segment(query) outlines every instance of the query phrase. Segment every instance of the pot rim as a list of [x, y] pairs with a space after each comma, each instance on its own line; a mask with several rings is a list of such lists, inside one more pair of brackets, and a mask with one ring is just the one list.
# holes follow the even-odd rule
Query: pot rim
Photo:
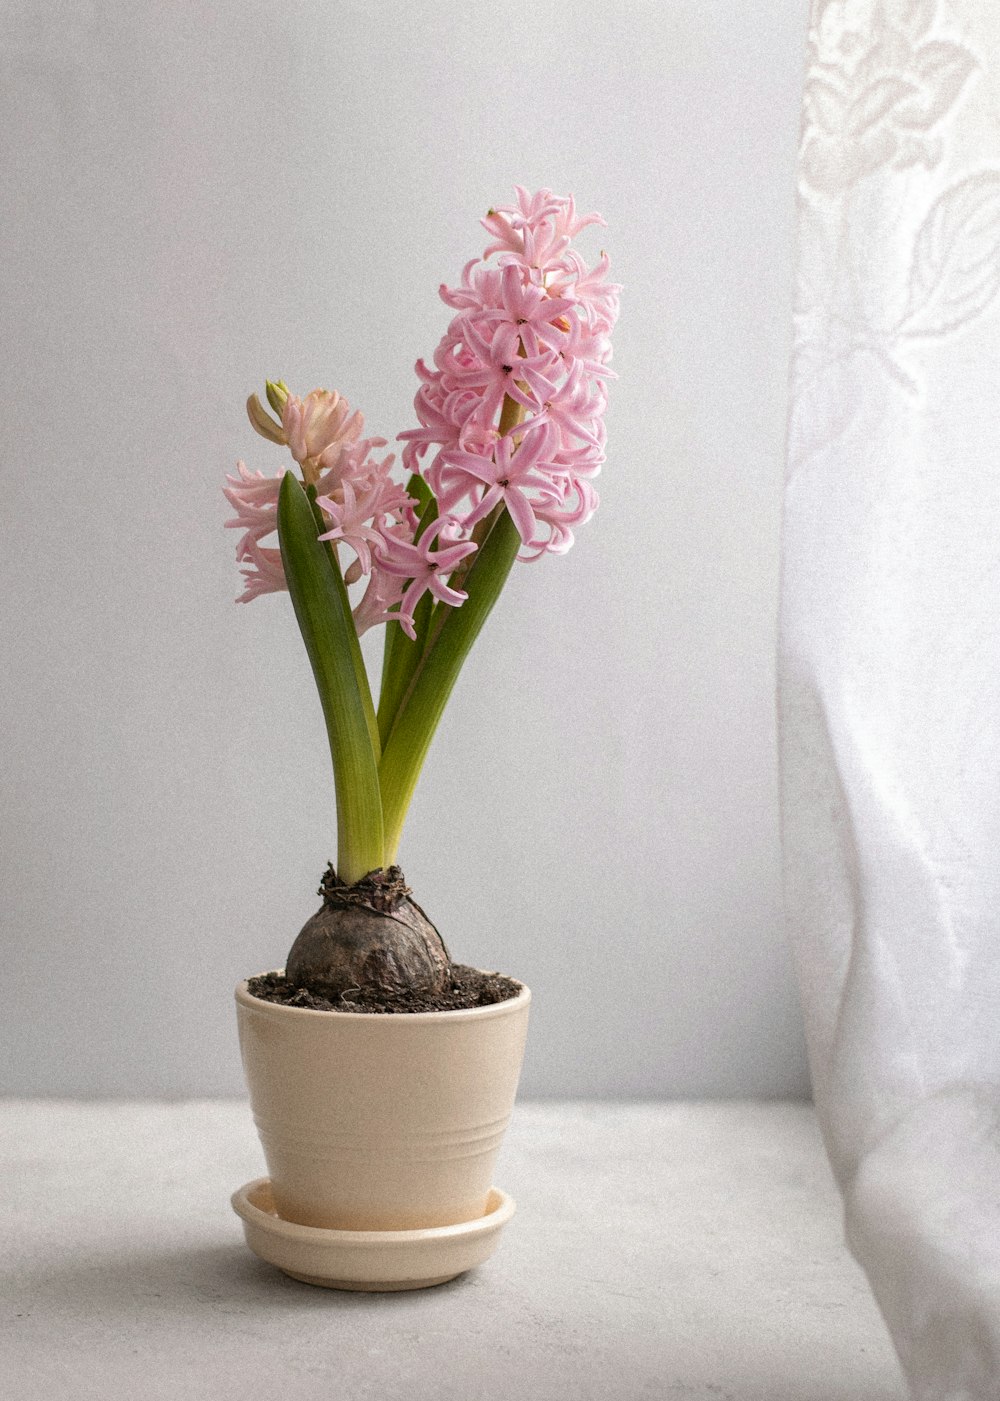
[[[406, 1024], [415, 1019], [428, 1022], [476, 1020], [505, 1015], [527, 1006], [531, 999], [530, 989], [516, 978], [510, 978], [521, 989], [517, 996], [479, 1007], [417, 1012], [397, 1012], [389, 1013], [340, 1011], [336, 1008], [326, 1009], [295, 1007], [255, 997], [248, 990], [249, 979], [243, 979], [236, 985], [235, 994], [237, 1003], [265, 1015], [322, 1018], [337, 1018], [353, 1022], [391, 1024]], [[283, 969], [267, 972], [283, 975]]]

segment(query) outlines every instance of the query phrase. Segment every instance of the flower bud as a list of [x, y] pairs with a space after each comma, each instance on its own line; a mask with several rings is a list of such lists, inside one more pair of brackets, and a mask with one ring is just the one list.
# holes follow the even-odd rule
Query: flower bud
[[266, 396], [271, 407], [280, 419], [283, 414], [289, 391], [287, 387], [283, 381], [266, 381]]
[[257, 395], [253, 394], [247, 400], [247, 413], [252, 426], [258, 434], [270, 441], [283, 446], [287, 445], [287, 438], [283, 429], [265, 410]]

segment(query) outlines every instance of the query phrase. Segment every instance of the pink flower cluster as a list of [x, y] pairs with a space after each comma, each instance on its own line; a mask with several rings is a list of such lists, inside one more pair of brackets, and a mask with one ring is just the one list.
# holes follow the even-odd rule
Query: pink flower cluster
[[[414, 403], [421, 427], [402, 433], [404, 466], [422, 475], [436, 498], [438, 518], [418, 535], [417, 503], [390, 475], [393, 456], [377, 461], [373, 450], [387, 445], [384, 439], [362, 437], [363, 419], [335, 392], [315, 389], [302, 400], [280, 385], [268, 387], [272, 407], [281, 409], [280, 425], [253, 397], [248, 404], [251, 421], [261, 435], [289, 447], [307, 485], [313, 485], [329, 528], [319, 538], [346, 545], [355, 555], [344, 576], [349, 584], [366, 576], [367, 590], [353, 611], [358, 632], [394, 618], [414, 637], [414, 611], [423, 594], [457, 607], [468, 595], [445, 581], [459, 566], [463, 574], [478, 545], [472, 531], [495, 511], [506, 506], [523, 542], [522, 559], [566, 551], [573, 542], [573, 528], [590, 517], [598, 502], [592, 482], [603, 462], [610, 334], [617, 317], [619, 288], [607, 280], [607, 257], [590, 269], [570, 243], [581, 228], [603, 222], [597, 214], [578, 216], [572, 199], [517, 188], [517, 204], [490, 211], [483, 223], [493, 240], [481, 258], [466, 265], [459, 287], [441, 287], [441, 297], [456, 312], [429, 368], [421, 361], [416, 368], [422, 382]], [[227, 525], [244, 531], [236, 551], [246, 579], [240, 602], [286, 587], [279, 551], [260, 542], [276, 529], [280, 475], [271, 479], [240, 464], [224, 493], [237, 514]], [[436, 449], [427, 466], [420, 463], [431, 448]]]
[[[378, 461], [373, 450], [386, 446], [385, 438], [362, 438], [364, 423], [360, 412], [351, 413], [348, 403], [334, 391], [314, 390], [304, 398], [285, 392], [280, 425], [269, 417], [254, 397], [248, 406], [252, 423], [263, 436], [288, 446], [307, 485], [315, 486], [318, 500], [330, 529], [319, 538], [345, 542], [356, 554], [345, 576], [349, 584], [364, 575], [370, 575], [368, 588], [353, 613], [359, 634], [375, 623], [386, 621], [388, 610], [399, 603], [403, 588], [393, 575], [373, 569], [372, 551], [397, 534], [405, 541], [412, 539], [416, 527], [415, 502], [390, 475], [395, 458], [391, 454]], [[238, 476], [228, 476], [224, 494], [237, 513], [226, 525], [244, 531], [237, 547], [237, 559], [243, 565], [244, 591], [238, 601], [246, 602], [262, 594], [287, 589], [279, 549], [262, 545], [261, 540], [276, 531], [278, 495], [284, 471], [273, 477], [251, 472], [242, 461], [237, 464]]]
[[[517, 203], [492, 210], [482, 222], [493, 239], [481, 258], [466, 265], [459, 287], [441, 287], [441, 297], [456, 313], [434, 356], [433, 367], [417, 362], [422, 383], [414, 403], [421, 427], [398, 435], [406, 445], [402, 459], [409, 470], [419, 470], [438, 499], [439, 510], [468, 530], [500, 504], [507, 507], [523, 541], [522, 559], [566, 551], [573, 543], [573, 527], [587, 521], [599, 502], [592, 482], [604, 460], [604, 425], [612, 330], [618, 315], [618, 286], [609, 282], [606, 254], [590, 269], [570, 242], [586, 225], [604, 223], [597, 214], [578, 215], [572, 198], [516, 187]], [[418, 466], [430, 448], [437, 449], [428, 465]], [[501, 413], [506, 399], [516, 411]]]

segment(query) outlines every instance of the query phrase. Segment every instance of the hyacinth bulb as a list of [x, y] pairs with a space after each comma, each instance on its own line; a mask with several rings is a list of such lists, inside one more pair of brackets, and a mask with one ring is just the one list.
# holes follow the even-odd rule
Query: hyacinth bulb
[[324, 905], [305, 923], [286, 959], [285, 976], [288, 983], [335, 1002], [362, 989], [390, 1000], [411, 993], [435, 996], [448, 986], [451, 960], [438, 931], [411, 897], [399, 868], [371, 872], [353, 885], [345, 885], [329, 866], [320, 888]]

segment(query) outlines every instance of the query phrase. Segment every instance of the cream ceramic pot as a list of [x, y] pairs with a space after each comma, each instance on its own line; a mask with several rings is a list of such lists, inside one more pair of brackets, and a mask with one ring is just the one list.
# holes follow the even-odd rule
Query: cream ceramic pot
[[376, 1014], [317, 1011], [278, 1005], [251, 996], [244, 981], [236, 989], [240, 1046], [253, 1113], [267, 1164], [275, 1210], [284, 1221], [342, 1231], [399, 1231], [451, 1225], [476, 1220], [486, 1214], [495, 1160], [513, 1108], [526, 1039], [530, 992], [524, 987], [517, 997], [484, 1008], [430, 1013]]

